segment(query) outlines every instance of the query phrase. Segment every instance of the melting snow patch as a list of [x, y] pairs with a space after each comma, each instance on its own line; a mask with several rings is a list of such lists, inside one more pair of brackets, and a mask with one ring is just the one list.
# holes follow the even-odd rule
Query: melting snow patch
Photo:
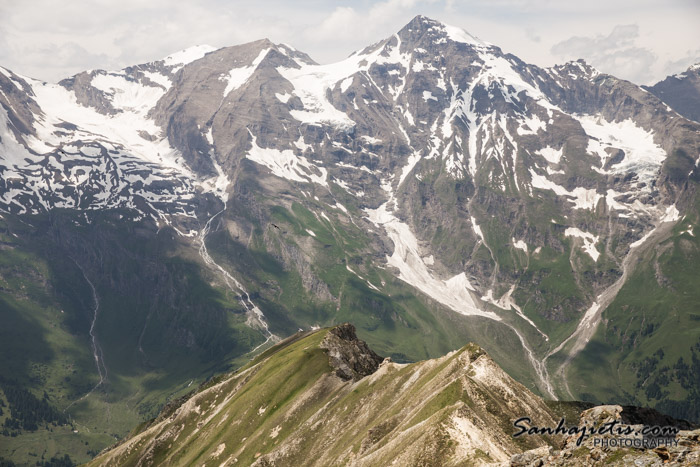
[[373, 210], [367, 209], [370, 221], [379, 226], [383, 227], [394, 244], [394, 251], [391, 257], [387, 257], [388, 265], [395, 267], [399, 270], [399, 278], [456, 312], [466, 315], [483, 316], [498, 321], [502, 319], [494, 313], [479, 309], [470, 294], [470, 290], [474, 290], [463, 272], [447, 280], [436, 279], [429, 270], [419, 252], [418, 241], [408, 226], [395, 217], [387, 208], [388, 202], [378, 208]]
[[609, 157], [606, 149], [614, 148], [623, 150], [625, 154], [624, 159], [619, 164], [615, 164], [611, 173], [634, 172], [638, 174], [640, 182], [647, 182], [646, 190], [650, 190], [650, 181], [655, 177], [667, 155], [665, 151], [654, 141], [654, 134], [636, 125], [634, 121], [630, 119], [619, 122], [608, 122], [601, 117], [589, 116], [575, 116], [590, 138], [586, 151], [599, 156], [603, 166]]
[[217, 457], [221, 455], [224, 451], [226, 447], [225, 443], [222, 443], [218, 445], [217, 449], [213, 452], [212, 457]]
[[314, 183], [328, 187], [327, 176], [327, 172], [325, 168], [320, 168], [309, 162], [306, 158], [294, 155], [292, 150], [280, 150], [272, 148], [262, 148], [257, 145], [255, 136], [251, 133], [252, 141], [252, 147], [245, 157], [270, 169], [274, 175], [283, 178], [294, 181], [306, 183]]
[[568, 200], [574, 204], [574, 209], [583, 209], [594, 210], [599, 200], [604, 196], [599, 194], [593, 189], [586, 189], [582, 187], [577, 187], [571, 192], [549, 180], [544, 176], [538, 174], [531, 169], [529, 169], [531, 177], [531, 183], [532, 187], [541, 189], [554, 191], [555, 194], [569, 198]]
[[270, 49], [263, 49], [250, 66], [231, 69], [227, 75], [219, 79], [228, 82], [223, 93], [224, 98], [232, 91], [241, 87], [250, 78], [257, 67], [267, 54]]
[[584, 242], [583, 249], [596, 262], [600, 254], [595, 247], [595, 244], [599, 241], [599, 236], [595, 236], [590, 233], [584, 232], [576, 228], [570, 228], [565, 229], [565, 236], [579, 237], [583, 239]]
[[680, 216], [679, 217], [679, 212], [675, 206], [675, 204], [670, 206], [666, 209], [664, 216], [660, 219], [660, 222], [674, 222], [678, 220], [679, 220]]
[[534, 152], [540, 155], [546, 159], [549, 163], [554, 164], [559, 164], [560, 160], [562, 156], [562, 149], [554, 149], [550, 147], [546, 147]]
[[370, 144], [378, 144], [382, 142], [382, 140], [378, 139], [377, 138], [365, 135], [364, 135], [360, 138], [364, 141]]
[[638, 240], [630, 244], [630, 249], [635, 248], [640, 246], [651, 236], [655, 229], [653, 229], [650, 231], [641, 238]]
[[431, 91], [423, 91], [423, 95], [422, 96], [424, 101], [433, 100], [437, 101], [438, 100], [437, 98], [433, 96]]
[[203, 57], [210, 52], [215, 50], [217, 48], [206, 45], [199, 45], [197, 46], [191, 47], [172, 54], [165, 58], [163, 60], [165, 66], [177, 66], [172, 70], [173, 74], [183, 66]]
[[470, 217], [472, 227], [475, 233], [479, 238], [481, 241], [485, 243], [484, 238], [482, 231], [476, 221], [474, 217]]
[[281, 102], [286, 104], [292, 96], [292, 95], [287, 93], [283, 94], [275, 93], [275, 97]]
[[518, 240], [517, 242], [513, 236], [512, 240], [513, 244], [514, 247], [522, 250], [526, 252], [527, 254], [528, 249], [527, 244], [522, 240]]
[[306, 231], [310, 236], [315, 237], [316, 237], [316, 235], [312, 230], [308, 229], [306, 229]]

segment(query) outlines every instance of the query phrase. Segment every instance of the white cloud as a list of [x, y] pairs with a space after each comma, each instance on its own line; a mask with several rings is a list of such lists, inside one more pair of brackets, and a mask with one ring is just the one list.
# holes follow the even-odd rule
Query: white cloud
[[[658, 57], [648, 75], [656, 79], [682, 70], [672, 68], [690, 61], [700, 40], [700, 30], [697, 26], [700, 3], [687, 0], [668, 0], [664, 2], [649, 0], [590, 0], [580, 3], [545, 0], [351, 0], [344, 2], [261, 0], [201, 0], [197, 2], [175, 2], [168, 0], [64, 0], [27, 0], [20, 2], [0, 1], [0, 64], [22, 74], [54, 81], [89, 68], [119, 68], [161, 58], [177, 50], [197, 44], [229, 46], [264, 38], [291, 44], [323, 64], [341, 59], [353, 51], [391, 36], [418, 13], [467, 29], [471, 33], [540, 66], [549, 66], [562, 59], [552, 52], [552, 47], [575, 37], [595, 41], [601, 38], [618, 39], [627, 45], [607, 49], [607, 55], [596, 56], [596, 50], [571, 42], [569, 52], [578, 51], [581, 55], [572, 58], [584, 58], [605, 71], [625, 77], [641, 76], [651, 56]], [[629, 31], [610, 32], [619, 24], [638, 24], [638, 37], [629, 37]]]
[[360, 49], [387, 37], [396, 32], [420, 12], [417, 5], [425, 6], [435, 2], [426, 1], [420, 2], [416, 0], [388, 0], [374, 4], [366, 10], [357, 10], [351, 6], [337, 7], [323, 19], [319, 26], [310, 25], [304, 33], [305, 40], [309, 42], [322, 42], [326, 44], [326, 53], [321, 53], [318, 60], [322, 62], [338, 59], [337, 50], [342, 50], [345, 56], [355, 50]]
[[664, 68], [664, 74], [667, 75], [675, 74], [685, 70], [691, 66], [695, 64], [700, 63], [700, 48], [693, 50], [688, 50], [686, 54], [682, 57], [676, 60], [667, 61]]
[[639, 36], [639, 26], [635, 24], [615, 26], [609, 34], [585, 37], [575, 36], [554, 45], [551, 49], [552, 53], [561, 58], [568, 60], [584, 57], [595, 67], [604, 72], [614, 74], [619, 77], [637, 83], [649, 83], [655, 78], [652, 71], [652, 67], [657, 61], [657, 55], [647, 48], [637, 46], [636, 42]]

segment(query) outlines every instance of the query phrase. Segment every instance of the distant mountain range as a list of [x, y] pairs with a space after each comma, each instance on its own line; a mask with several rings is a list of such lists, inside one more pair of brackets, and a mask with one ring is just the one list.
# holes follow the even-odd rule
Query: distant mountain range
[[[675, 417], [700, 421], [700, 245], [698, 241], [700, 160], [700, 68], [696, 65], [647, 89], [603, 73], [580, 60], [546, 69], [531, 65], [454, 27], [419, 16], [394, 35], [333, 64], [319, 65], [294, 47], [265, 40], [219, 49], [199, 45], [160, 60], [111, 72], [97, 69], [51, 85], [0, 68], [0, 320], [0, 382], [6, 407], [0, 425], [12, 419], [0, 444], [0, 457], [23, 459], [66, 453], [83, 462], [155, 413], [165, 400], [188, 392], [194, 382], [243, 364], [257, 352], [296, 332], [351, 321], [372, 348], [400, 363], [439, 357], [473, 340], [515, 379], [544, 398], [652, 406]], [[44, 418], [35, 431], [23, 426], [8, 392], [21, 391], [68, 417], [69, 426]]]

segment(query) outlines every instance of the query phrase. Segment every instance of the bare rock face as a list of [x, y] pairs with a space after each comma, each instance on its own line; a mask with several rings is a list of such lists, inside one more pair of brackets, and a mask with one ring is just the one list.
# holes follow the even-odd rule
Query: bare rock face
[[683, 73], [670, 76], [650, 87], [643, 87], [656, 96], [680, 114], [689, 119], [700, 122], [700, 62], [690, 67]]
[[375, 372], [384, 359], [371, 350], [364, 341], [357, 339], [355, 327], [349, 323], [345, 323], [330, 330], [321, 344], [321, 348], [326, 350], [329, 356], [331, 366], [336, 369], [336, 375], [344, 380], [358, 380]]

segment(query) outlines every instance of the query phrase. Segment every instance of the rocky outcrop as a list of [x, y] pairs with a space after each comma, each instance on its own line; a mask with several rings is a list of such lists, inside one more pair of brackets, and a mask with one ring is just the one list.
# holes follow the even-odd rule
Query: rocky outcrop
[[321, 344], [321, 348], [327, 351], [329, 358], [330, 365], [335, 369], [335, 374], [343, 380], [358, 380], [375, 372], [384, 359], [371, 350], [364, 341], [358, 339], [356, 335], [356, 330], [354, 326], [348, 322], [331, 329], [326, 336]]

